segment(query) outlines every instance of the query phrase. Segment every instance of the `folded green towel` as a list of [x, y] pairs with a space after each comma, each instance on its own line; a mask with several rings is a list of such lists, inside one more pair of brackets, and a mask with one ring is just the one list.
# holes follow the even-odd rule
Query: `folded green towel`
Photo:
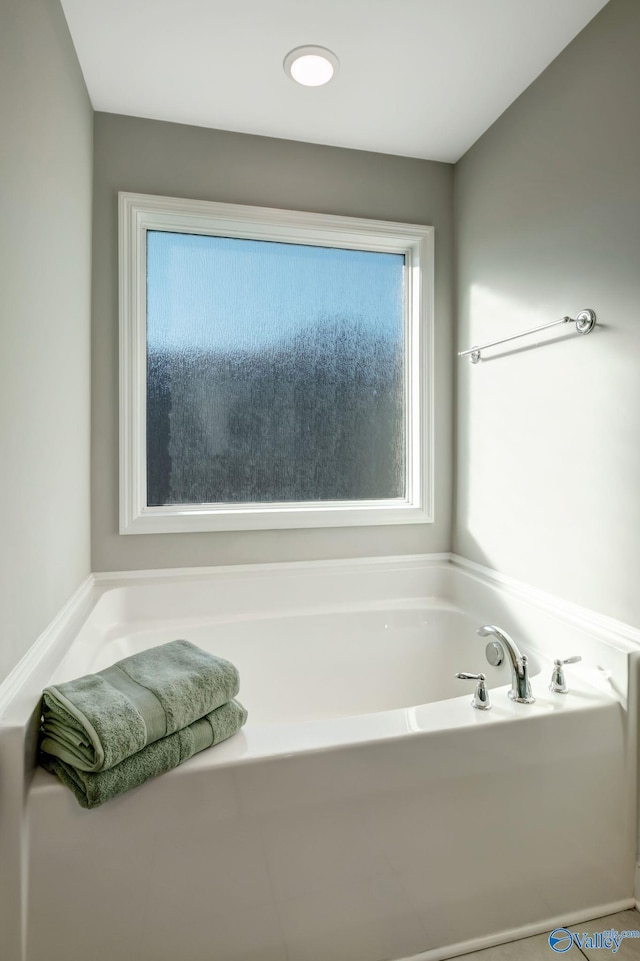
[[98, 772], [112, 768], [154, 742], [180, 731], [231, 700], [239, 691], [238, 669], [224, 659], [207, 653], [185, 640], [176, 640], [124, 659], [100, 672], [46, 688], [43, 694], [42, 750], [81, 771]]
[[116, 796], [176, 767], [197, 753], [235, 734], [247, 720], [247, 711], [237, 700], [231, 700], [185, 728], [152, 743], [108, 770], [92, 773], [79, 770], [64, 761], [46, 754], [41, 754], [41, 764], [71, 789], [82, 807], [94, 808]]

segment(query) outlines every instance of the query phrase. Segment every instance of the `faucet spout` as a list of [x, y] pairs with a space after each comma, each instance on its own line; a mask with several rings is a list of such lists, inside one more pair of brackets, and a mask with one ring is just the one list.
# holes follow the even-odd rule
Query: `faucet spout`
[[504, 649], [509, 659], [511, 668], [511, 688], [509, 692], [509, 697], [519, 703], [532, 703], [536, 700], [532, 693], [528, 672], [528, 663], [527, 656], [521, 653], [512, 638], [503, 630], [493, 625], [487, 625], [477, 629], [477, 633], [482, 636], [494, 636]]

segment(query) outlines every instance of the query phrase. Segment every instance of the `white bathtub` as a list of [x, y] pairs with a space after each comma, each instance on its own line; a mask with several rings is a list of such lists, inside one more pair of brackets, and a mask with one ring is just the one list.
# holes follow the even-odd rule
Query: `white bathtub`
[[[404, 958], [437, 958], [627, 907], [633, 903], [635, 756], [626, 698], [629, 677], [635, 677], [635, 641], [607, 624], [557, 610], [450, 562], [421, 558], [382, 562], [276, 566], [179, 575], [107, 578], [93, 584], [87, 617], [34, 663], [4, 715], [6, 760], [18, 743], [19, 714], [30, 703], [25, 691], [101, 668], [133, 652], [181, 636], [235, 662], [241, 674], [241, 699], [250, 712], [244, 731], [164, 776], [89, 812], [52, 776], [27, 764], [25, 805], [4, 805], [9, 813], [20, 810], [12, 877], [5, 877], [16, 909], [6, 919], [11, 951], [5, 961], [152, 961], [380, 961]], [[510, 632], [532, 659], [533, 705], [513, 704], [507, 697], [509, 668], [490, 668], [476, 627], [494, 622]], [[547, 691], [552, 656], [583, 653], [584, 663], [566, 669], [573, 692], [556, 696]], [[470, 707], [473, 684], [452, 677], [457, 670], [486, 673], [494, 708], [486, 713]]]

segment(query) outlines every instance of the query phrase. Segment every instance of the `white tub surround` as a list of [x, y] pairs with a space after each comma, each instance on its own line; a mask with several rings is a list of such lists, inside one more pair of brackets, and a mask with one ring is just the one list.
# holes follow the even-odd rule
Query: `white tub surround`
[[[23, 838], [2, 869], [12, 911], [0, 920], [20, 961], [68, 961], [169, 958], [267, 961], [328, 957], [358, 959], [438, 958], [631, 906], [635, 857], [635, 712], [627, 711], [627, 690], [634, 694], [639, 633], [615, 622], [563, 604], [454, 558], [415, 557], [95, 577], [89, 616], [39, 647], [0, 704], [4, 799], [12, 796], [1, 837]], [[126, 654], [181, 636], [235, 662], [250, 720], [241, 734], [94, 811], [83, 811], [65, 788], [34, 764], [33, 738], [29, 742], [27, 771], [17, 776], [42, 686], [103, 667]], [[477, 626], [497, 623], [530, 655], [534, 705], [509, 701], [509, 668], [488, 666]], [[493, 706], [487, 713], [471, 708], [473, 684], [452, 677], [457, 670], [486, 673]], [[553, 658], [581, 654], [584, 661], [566, 668], [570, 694], [548, 692]], [[17, 772], [12, 790], [4, 771]]]

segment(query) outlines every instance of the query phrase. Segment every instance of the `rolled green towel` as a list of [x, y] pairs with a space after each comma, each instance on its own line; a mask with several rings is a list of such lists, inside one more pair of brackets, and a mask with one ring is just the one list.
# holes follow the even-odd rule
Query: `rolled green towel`
[[197, 753], [233, 735], [240, 729], [247, 719], [246, 709], [236, 700], [231, 700], [185, 728], [158, 740], [109, 769], [94, 773], [79, 770], [64, 761], [46, 754], [41, 755], [41, 764], [71, 789], [82, 807], [94, 808], [116, 796], [176, 767]]
[[175, 640], [124, 659], [100, 672], [46, 688], [43, 694], [43, 714], [41, 750], [82, 771], [97, 772], [109, 769], [153, 743], [183, 729], [231, 700], [239, 691], [238, 670], [227, 660], [207, 653], [186, 640]]

